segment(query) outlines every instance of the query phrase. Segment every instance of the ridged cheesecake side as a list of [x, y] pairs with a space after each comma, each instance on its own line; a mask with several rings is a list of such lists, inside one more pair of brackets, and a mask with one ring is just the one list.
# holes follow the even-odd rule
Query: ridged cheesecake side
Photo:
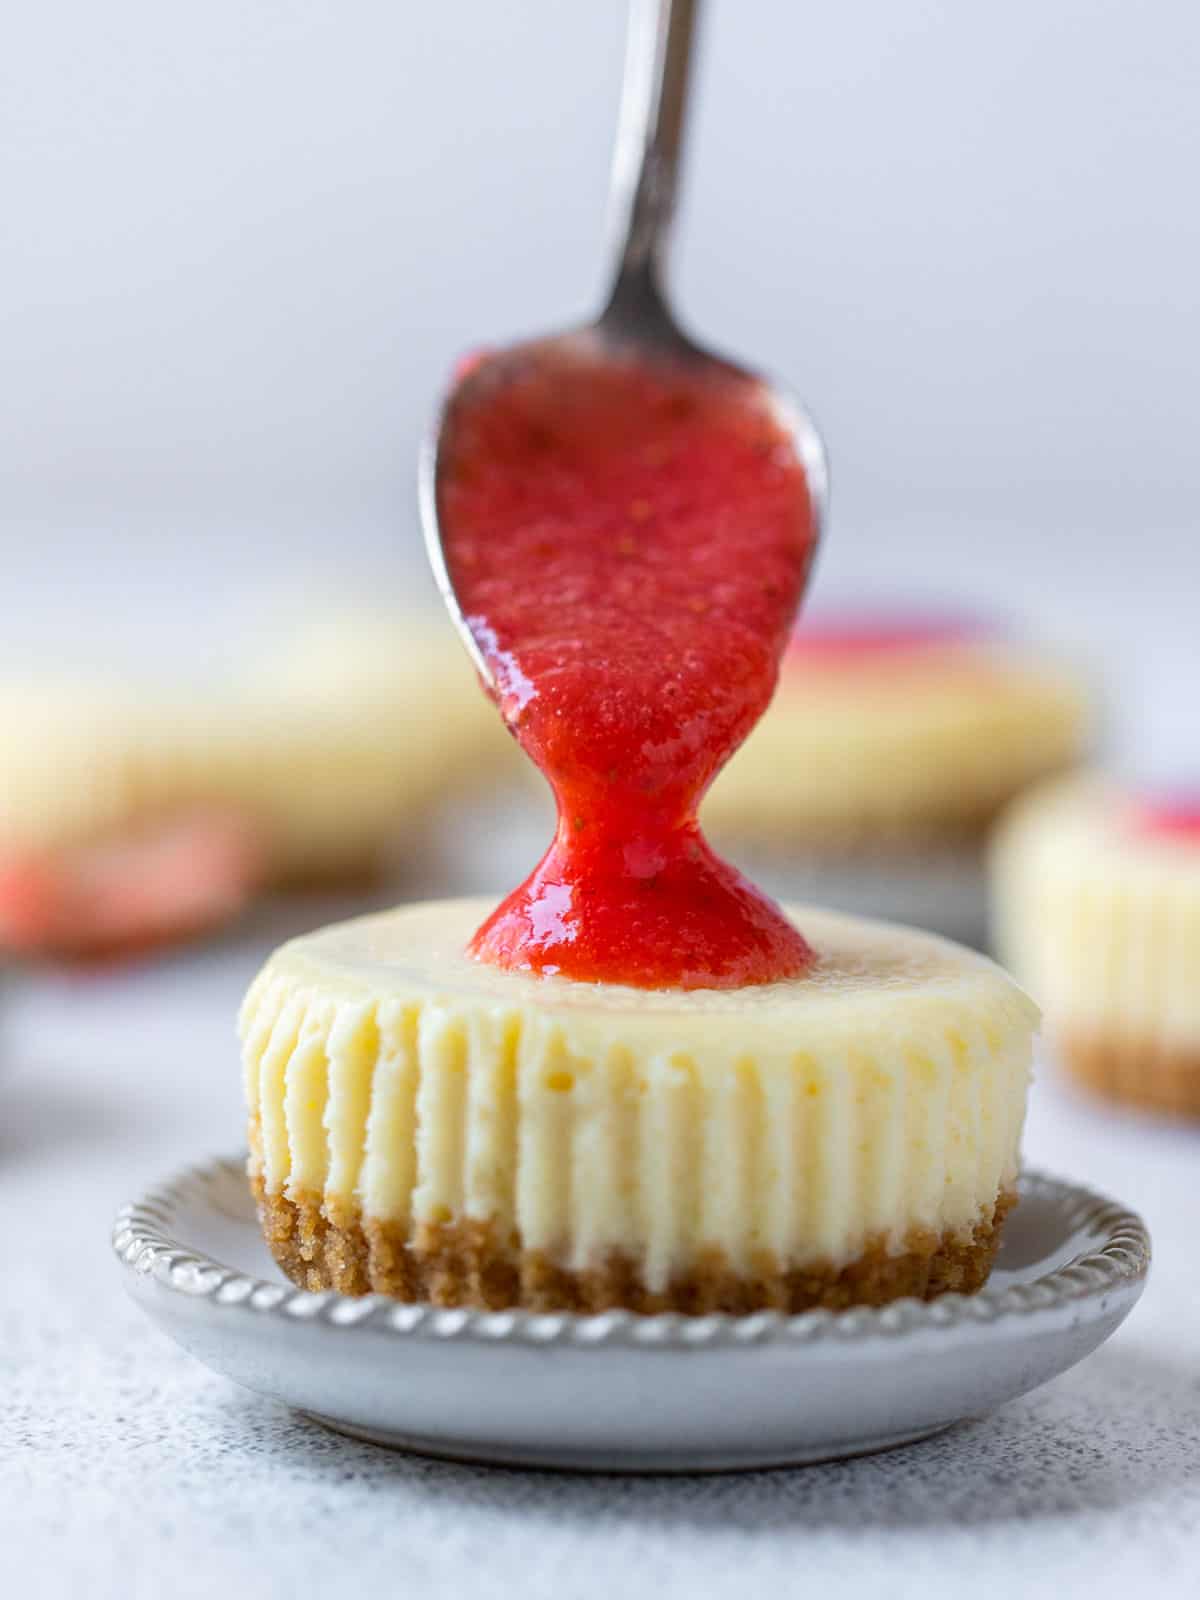
[[534, 979], [479, 967], [458, 953], [485, 906], [454, 901], [363, 919], [287, 945], [271, 959], [246, 996], [242, 1026], [253, 1179], [268, 1239], [288, 1274], [310, 1287], [383, 1291], [445, 1303], [706, 1308], [859, 1303], [980, 1285], [1015, 1185], [1036, 1010], [985, 960], [930, 937], [806, 910], [795, 915], [822, 955], [814, 977], [748, 990], [672, 995]]
[[1179, 1114], [1200, 1115], [1200, 847], [1140, 832], [1129, 823], [1128, 805], [1116, 790], [1093, 779], [1050, 785], [1027, 798], [1006, 819], [992, 848], [991, 871], [996, 945], [1004, 960], [1044, 1006], [1056, 1051], [1071, 1072], [1094, 1089], [1115, 1098]]

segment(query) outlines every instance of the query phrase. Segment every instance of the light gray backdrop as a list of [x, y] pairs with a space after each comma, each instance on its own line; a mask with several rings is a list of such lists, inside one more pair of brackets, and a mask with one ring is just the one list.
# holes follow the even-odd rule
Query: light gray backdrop
[[[47, 0], [11, 9], [0, 63], [0, 494], [8, 638], [76, 646], [98, 619], [109, 634], [216, 639], [272, 604], [383, 579], [398, 590], [413, 585], [412, 454], [431, 398], [452, 356], [466, 345], [567, 322], [594, 305], [602, 283], [603, 204], [625, 24], [621, 0]], [[1121, 665], [1125, 732], [1141, 760], [1183, 750], [1191, 702], [1168, 705], [1170, 686], [1194, 667], [1200, 265], [1200, 8], [1188, 0], [1015, 0], [710, 0], [677, 270], [679, 304], [698, 330], [793, 380], [825, 426], [835, 469], [835, 516], [817, 594], [944, 594], [1012, 611]]]

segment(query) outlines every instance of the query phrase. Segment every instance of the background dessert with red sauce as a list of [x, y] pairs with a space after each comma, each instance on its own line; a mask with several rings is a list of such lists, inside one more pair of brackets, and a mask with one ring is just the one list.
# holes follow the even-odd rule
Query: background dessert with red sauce
[[1091, 692], [1084, 673], [983, 615], [936, 605], [897, 605], [825, 610], [802, 620], [784, 652], [778, 693], [763, 719], [704, 802], [703, 819], [718, 843], [780, 897], [817, 900], [855, 912], [913, 922], [970, 942], [982, 942], [987, 930], [982, 844], [996, 816], [1032, 782], [1076, 765], [1091, 744]]

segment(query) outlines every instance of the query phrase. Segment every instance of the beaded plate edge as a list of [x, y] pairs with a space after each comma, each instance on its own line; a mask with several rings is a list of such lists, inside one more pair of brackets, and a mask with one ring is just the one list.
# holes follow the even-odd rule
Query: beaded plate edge
[[113, 1225], [112, 1246], [124, 1268], [179, 1295], [206, 1300], [223, 1313], [281, 1318], [290, 1323], [316, 1323], [344, 1332], [369, 1330], [397, 1338], [588, 1347], [620, 1345], [644, 1348], [707, 1349], [781, 1342], [803, 1345], [895, 1338], [925, 1330], [944, 1332], [1050, 1311], [1066, 1303], [1098, 1299], [1144, 1280], [1149, 1268], [1152, 1244], [1140, 1216], [1095, 1192], [1039, 1172], [1023, 1173], [1018, 1185], [1022, 1200], [1038, 1198], [1059, 1208], [1069, 1229], [1092, 1235], [1090, 1247], [1052, 1271], [1029, 1281], [985, 1288], [973, 1295], [947, 1294], [929, 1303], [903, 1298], [884, 1307], [788, 1314], [780, 1312], [642, 1315], [618, 1309], [594, 1314], [444, 1308], [396, 1302], [378, 1294], [355, 1298], [330, 1291], [316, 1293], [247, 1276], [189, 1247], [175, 1235], [181, 1205], [211, 1199], [216, 1185], [244, 1180], [245, 1158], [223, 1158], [193, 1166], [120, 1209]]

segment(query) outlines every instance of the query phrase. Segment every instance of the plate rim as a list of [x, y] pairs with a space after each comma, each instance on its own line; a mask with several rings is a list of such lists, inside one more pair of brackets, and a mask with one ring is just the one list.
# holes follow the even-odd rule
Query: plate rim
[[1034, 1280], [985, 1288], [971, 1295], [948, 1293], [929, 1303], [906, 1297], [883, 1306], [787, 1313], [769, 1309], [745, 1315], [717, 1312], [693, 1316], [671, 1311], [648, 1315], [621, 1309], [593, 1313], [441, 1307], [397, 1301], [377, 1293], [355, 1298], [336, 1291], [310, 1291], [249, 1276], [184, 1243], [172, 1232], [178, 1207], [220, 1178], [245, 1175], [245, 1154], [193, 1163], [118, 1209], [110, 1242], [120, 1264], [136, 1279], [150, 1279], [174, 1296], [209, 1302], [214, 1311], [234, 1315], [249, 1312], [291, 1325], [316, 1324], [345, 1333], [370, 1330], [392, 1339], [585, 1347], [610, 1346], [697, 1351], [767, 1344], [845, 1346], [887, 1342], [922, 1331], [942, 1337], [972, 1327], [1026, 1318], [1082, 1302], [1101, 1302], [1116, 1289], [1139, 1293], [1149, 1271], [1152, 1249], [1148, 1228], [1139, 1214], [1093, 1189], [1034, 1169], [1021, 1173], [1017, 1186], [1022, 1199], [1038, 1196], [1071, 1209], [1071, 1226], [1103, 1235], [1103, 1241]]

